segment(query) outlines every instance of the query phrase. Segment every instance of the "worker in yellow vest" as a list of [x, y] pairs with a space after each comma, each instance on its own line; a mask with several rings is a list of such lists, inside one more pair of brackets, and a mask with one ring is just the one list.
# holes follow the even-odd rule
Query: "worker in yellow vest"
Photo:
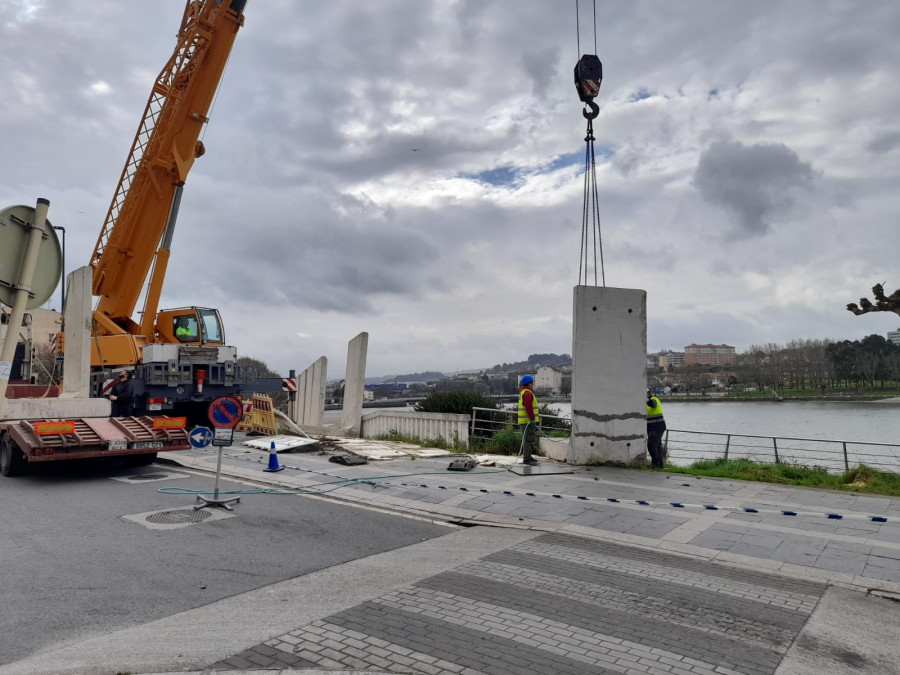
[[653, 396], [649, 388], [647, 391], [647, 439], [648, 449], [651, 459], [652, 466], [660, 468], [664, 467], [665, 461], [662, 446], [662, 438], [666, 429], [666, 425], [664, 420], [661, 403], [657, 397]]
[[534, 377], [526, 373], [521, 380], [518, 404], [518, 425], [524, 425], [523, 438], [523, 463], [529, 465], [537, 465], [538, 461], [534, 456], [538, 451], [537, 428], [540, 421], [538, 402], [533, 392]]

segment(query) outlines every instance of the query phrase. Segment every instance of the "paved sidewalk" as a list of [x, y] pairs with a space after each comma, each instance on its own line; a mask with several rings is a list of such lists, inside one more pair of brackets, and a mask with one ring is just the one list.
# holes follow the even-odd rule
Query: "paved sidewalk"
[[[57, 650], [0, 669], [0, 674], [156, 672], [402, 673], [455, 674], [641, 673], [651, 675], [798, 675], [855, 673], [900, 674], [900, 502], [900, 500], [628, 469], [576, 468], [574, 473], [522, 476], [500, 468], [478, 468], [470, 472], [447, 472], [448, 458], [409, 457], [410, 446], [385, 443], [385, 453], [402, 458], [346, 467], [315, 451], [277, 455], [284, 471], [267, 473], [268, 453], [238, 445], [223, 449], [223, 475], [268, 489], [294, 489], [322, 497], [462, 526], [446, 536], [314, 573], [129, 630]], [[215, 471], [217, 451], [200, 450], [166, 456], [188, 470]], [[189, 482], [192, 489], [212, 489], [213, 477], [205, 472]], [[172, 501], [193, 504], [193, 495], [187, 494]]]
[[[344, 501], [386, 508], [408, 514], [468, 524], [484, 524], [567, 533], [687, 555], [841, 585], [900, 593], [900, 498], [894, 498], [648, 471], [601, 467], [570, 467], [542, 459], [544, 467], [563, 467], [575, 473], [521, 476], [501, 468], [479, 467], [470, 472], [447, 471], [449, 457], [413, 457], [346, 467], [328, 461], [330, 455], [311, 452], [278, 454], [281, 473], [265, 473], [269, 454], [236, 444], [223, 450], [223, 472], [229, 476], [318, 492]], [[208, 450], [169, 454], [169, 458], [184, 466], [215, 471], [217, 452]], [[379, 441], [375, 445], [415, 453], [412, 445]]]

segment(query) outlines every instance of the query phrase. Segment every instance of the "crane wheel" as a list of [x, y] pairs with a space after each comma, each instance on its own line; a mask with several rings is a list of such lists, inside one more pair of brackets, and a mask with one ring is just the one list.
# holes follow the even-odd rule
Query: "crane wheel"
[[0, 473], [4, 476], [12, 477], [24, 474], [27, 469], [27, 463], [21, 450], [8, 434], [5, 434], [0, 441]]

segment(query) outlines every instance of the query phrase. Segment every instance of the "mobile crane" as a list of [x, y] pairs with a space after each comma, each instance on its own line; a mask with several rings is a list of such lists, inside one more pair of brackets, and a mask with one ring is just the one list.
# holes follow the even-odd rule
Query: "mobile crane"
[[[135, 397], [134, 417], [113, 418], [93, 417], [62, 418], [64, 406], [48, 404], [46, 418], [0, 419], [0, 475], [21, 475], [31, 463], [117, 456], [136, 465], [154, 460], [157, 452], [188, 449], [187, 421], [205, 420], [209, 402], [221, 395], [282, 390], [281, 378], [260, 378], [237, 363], [235, 348], [225, 345], [221, 317], [216, 309], [193, 307], [157, 311], [185, 180], [195, 159], [205, 154], [200, 136], [238, 30], [242, 27], [245, 0], [187, 0], [174, 52], [156, 80], [90, 261], [93, 294], [99, 298], [91, 320], [91, 396], [103, 396], [114, 372], [131, 371]], [[140, 322], [131, 318], [143, 291], [144, 303]], [[56, 346], [64, 353], [66, 340], [61, 332]], [[173, 411], [182, 417], [166, 416]]]
[[[275, 378], [259, 378], [257, 373], [238, 365], [235, 348], [225, 345], [222, 320], [217, 309], [194, 307], [157, 311], [185, 181], [195, 159], [204, 154], [201, 134], [237, 33], [243, 25], [246, 0], [187, 0], [174, 52], [155, 81], [141, 121], [90, 261], [93, 295], [100, 297], [93, 314], [91, 361], [92, 373], [91, 394], [104, 396], [115, 372], [130, 369], [135, 387], [135, 414], [174, 411], [194, 419], [204, 419], [208, 403], [218, 396], [239, 394], [242, 389], [256, 392], [281, 391], [282, 381]], [[143, 290], [144, 303], [139, 322], [131, 318]]]

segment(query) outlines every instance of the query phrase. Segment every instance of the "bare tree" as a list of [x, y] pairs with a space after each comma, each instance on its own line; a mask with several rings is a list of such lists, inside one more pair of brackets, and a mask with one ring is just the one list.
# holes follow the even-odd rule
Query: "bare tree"
[[873, 386], [882, 361], [881, 355], [870, 351], [858, 352], [854, 357], [853, 362], [854, 369], [863, 380], [871, 386]]
[[34, 348], [32, 366], [32, 375], [36, 378], [34, 383], [45, 385], [58, 383], [62, 376], [62, 363], [57, 360], [57, 355], [51, 344], [41, 343]]
[[858, 307], [856, 303], [851, 303], [847, 305], [847, 309], [857, 315], [879, 311], [889, 311], [900, 315], [900, 289], [896, 290], [889, 296], [884, 295], [883, 284], [876, 284], [871, 288], [876, 301], [874, 304], [866, 298], [860, 298]]

